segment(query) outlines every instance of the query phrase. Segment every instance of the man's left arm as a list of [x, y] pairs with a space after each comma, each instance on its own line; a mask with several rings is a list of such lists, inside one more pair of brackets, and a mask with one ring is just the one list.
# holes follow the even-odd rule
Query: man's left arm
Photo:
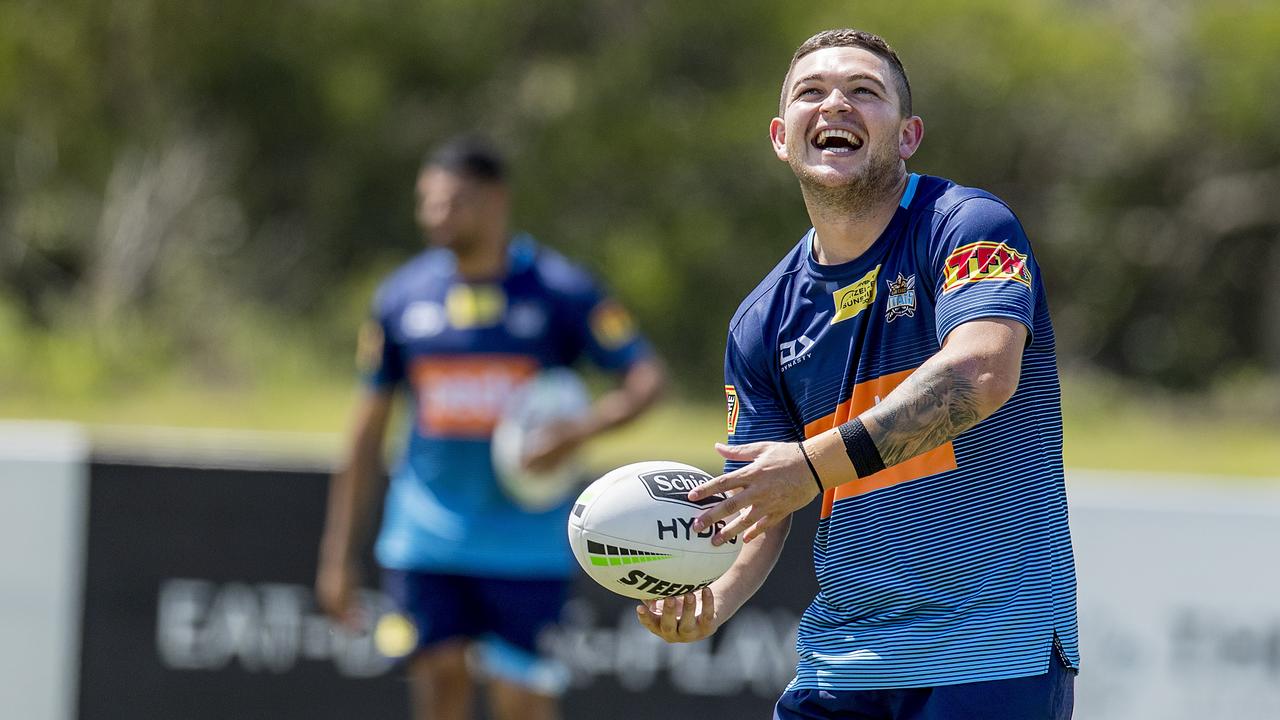
[[[863, 425], [886, 468], [933, 449], [953, 439], [994, 413], [1012, 396], [1018, 384], [1028, 329], [1019, 321], [1003, 318], [983, 318], [959, 324], [947, 336], [942, 347], [878, 404], [845, 425], [857, 422]], [[699, 517], [695, 527], [708, 527], [749, 507], [749, 511], [729, 522], [717, 535], [720, 541], [741, 533], [748, 543], [780, 518], [811, 501], [820, 489], [833, 488], [858, 477], [846, 448], [842, 425], [798, 443], [763, 442], [737, 446], [717, 445], [717, 450], [727, 458], [751, 463], [697, 488], [689, 496], [695, 499], [732, 489], [740, 490]]]
[[[939, 352], [932, 356], [877, 405], [859, 416], [886, 466], [891, 466], [926, 452], [951, 440], [991, 415], [1008, 401], [1018, 386], [1028, 328], [1018, 321], [1002, 318], [988, 318], [962, 323], [949, 334]], [[836, 462], [843, 456], [846, 473], [850, 464], [838, 430], [834, 438], [817, 436], [812, 451], [825, 461], [830, 450], [836, 451]]]

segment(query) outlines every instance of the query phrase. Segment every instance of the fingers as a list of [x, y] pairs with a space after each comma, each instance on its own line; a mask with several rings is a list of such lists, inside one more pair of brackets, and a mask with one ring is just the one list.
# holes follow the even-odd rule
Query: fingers
[[657, 621], [657, 617], [645, 604], [641, 603], [636, 606], [637, 617], [642, 626], [652, 633], [661, 637], [661, 633]]
[[752, 443], [741, 445], [731, 445], [724, 443], [715, 443], [715, 450], [725, 459], [739, 461], [748, 461], [753, 460], [761, 454], [767, 449], [768, 443]]
[[[748, 465], [719, 476], [699, 486], [690, 492], [688, 496], [689, 500], [695, 502], [718, 493], [726, 493], [744, 487], [748, 472], [752, 466]], [[772, 442], [758, 442], [741, 445], [728, 445], [721, 443], [716, 444], [716, 450], [727, 460], [753, 463], [772, 448], [781, 444]]]
[[664, 600], [662, 603], [662, 611], [659, 624], [662, 632], [661, 634], [664, 639], [671, 638], [677, 638], [676, 631], [678, 619], [678, 613], [677, 608], [680, 603], [676, 600]]
[[359, 629], [361, 618], [359, 609], [353, 601], [354, 589], [349, 587], [344, 587], [338, 595], [330, 599], [328, 610], [329, 616], [340, 625], [348, 629]]
[[351, 583], [345, 569], [339, 566], [332, 566], [322, 565], [319, 571], [315, 588], [316, 601], [325, 614], [336, 621], [341, 622], [348, 613], [349, 600], [351, 593]]
[[561, 443], [538, 442], [521, 458], [521, 464], [525, 470], [536, 472], [544, 472], [555, 468], [564, 458], [568, 453], [567, 447]]
[[364, 618], [361, 609], [353, 600], [353, 593], [349, 591], [343, 591], [341, 594], [329, 597], [326, 601], [321, 601], [321, 606], [327, 616], [335, 623], [349, 630], [358, 630], [362, 627]]
[[681, 608], [680, 618], [678, 622], [677, 633], [682, 640], [688, 641], [697, 639], [698, 635], [697, 616], [697, 593], [686, 593], [680, 602]]
[[569, 459], [582, 441], [581, 433], [571, 422], [563, 421], [546, 424], [534, 430], [529, 437], [529, 449], [521, 460], [524, 469], [534, 472], [547, 472], [553, 470]]
[[[675, 622], [666, 620], [666, 616], [672, 613], [675, 602], [665, 602], [661, 599], [646, 599], [636, 606], [637, 617], [641, 624], [649, 631], [668, 642], [677, 642], [673, 631], [668, 628], [675, 628]], [[663, 627], [666, 621], [667, 626]]]
[[[730, 520], [712, 536], [711, 541], [714, 546], [722, 544], [730, 538], [740, 535], [763, 517], [753, 507], [749, 512], [741, 512], [735, 517]], [[744, 542], [748, 539], [743, 537]]]
[[741, 534], [742, 542], [748, 543], [764, 534], [769, 528], [776, 524], [776, 520], [771, 516], [765, 515], [754, 522], [745, 533]]
[[[729, 491], [743, 487], [743, 472], [748, 466], [744, 467], [717, 477], [697, 487], [689, 493], [689, 499], [695, 502], [715, 494]], [[778, 443], [762, 442], [739, 445], [728, 445], [720, 442], [715, 445], [716, 450], [727, 460], [751, 462], [763, 455], [769, 448]]]
[[319, 568], [315, 591], [317, 604], [334, 623], [351, 631], [359, 631], [367, 626], [368, 620], [365, 610], [358, 601], [358, 583], [359, 571], [342, 563], [325, 563]]
[[709, 588], [704, 588], [700, 591], [675, 597], [656, 600], [646, 600], [636, 606], [637, 618], [641, 625], [668, 643], [692, 642], [705, 638], [714, 632], [714, 598]]
[[749, 505], [752, 496], [747, 490], [735, 494], [709, 508], [695, 519], [693, 527], [695, 532], [701, 532], [709, 527], [713, 527], [716, 523], [733, 515]]
[[701, 590], [702, 607], [698, 617], [697, 625], [701, 637], [705, 637], [711, 635], [715, 629], [714, 619], [715, 615], [714, 611], [715, 609], [714, 594], [709, 585]]
[[740, 469], [721, 475], [691, 490], [688, 495], [689, 500], [695, 502], [719, 493], [742, 487], [741, 483], [744, 467]]

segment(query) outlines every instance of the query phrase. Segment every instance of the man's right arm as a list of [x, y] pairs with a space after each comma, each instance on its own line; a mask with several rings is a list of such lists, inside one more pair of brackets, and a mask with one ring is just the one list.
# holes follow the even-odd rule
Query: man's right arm
[[656, 601], [647, 601], [636, 608], [639, 622], [650, 631], [668, 643], [693, 642], [708, 637], [739, 610], [760, 588], [779, 558], [791, 525], [790, 515], [770, 528], [752, 543], [744, 545], [738, 557], [727, 572], [702, 591]]
[[[791, 521], [788, 515], [749, 543], [744, 543], [739, 556], [727, 572], [702, 591], [636, 607], [641, 625], [668, 642], [692, 642], [711, 635], [756, 593], [774, 567], [788, 535]], [[768, 440], [797, 442], [801, 436], [777, 392], [770, 374], [774, 343], [750, 331], [741, 340], [731, 331], [727, 338], [725, 358], [726, 430], [730, 442], [752, 443]], [[734, 457], [725, 445], [717, 444], [717, 450], [727, 461], [726, 468], [744, 464], [743, 458]], [[754, 329], [760, 324], [752, 321], [745, 326]]]
[[393, 393], [387, 389], [367, 389], [358, 402], [349, 434], [349, 442], [339, 469], [331, 479], [324, 532], [322, 538], [316, 586], [317, 598], [322, 608], [334, 619], [349, 625], [358, 621], [353, 604], [353, 595], [361, 577], [357, 556], [373, 512], [375, 497], [382, 475], [382, 448], [393, 400]]

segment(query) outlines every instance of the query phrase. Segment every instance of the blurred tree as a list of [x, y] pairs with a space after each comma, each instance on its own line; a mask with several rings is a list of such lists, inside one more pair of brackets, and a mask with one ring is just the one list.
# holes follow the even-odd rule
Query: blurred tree
[[1280, 152], [1272, 121], [1280, 114], [1280, 7], [1274, 2], [921, 0], [906, 10], [877, 3], [743, 1], [729, 6], [612, 0], [459, 0], [292, 3], [68, 0], [0, 3], [0, 297], [28, 327], [89, 332], [104, 362], [128, 365], [144, 335], [167, 361], [215, 378], [235, 373], [237, 328], [288, 324], [317, 356], [342, 364], [374, 277], [421, 246], [412, 221], [412, 183], [420, 157], [434, 142], [463, 129], [486, 132], [513, 149], [520, 224], [606, 275], [700, 398], [715, 396], [726, 322], [738, 301], [806, 229], [803, 208], [788, 169], [773, 158], [765, 132], [794, 45], [824, 26], [855, 25], [883, 33], [903, 55], [928, 132], [914, 169], [993, 189], [1019, 212], [1047, 266], [1064, 359], [1172, 387], [1200, 388], [1241, 373], [1280, 370]]

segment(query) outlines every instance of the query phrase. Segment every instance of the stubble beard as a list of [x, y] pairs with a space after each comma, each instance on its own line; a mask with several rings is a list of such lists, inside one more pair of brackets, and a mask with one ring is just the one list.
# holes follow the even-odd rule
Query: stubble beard
[[[823, 181], [813, 170], [797, 160], [793, 159], [790, 164], [799, 182], [807, 205], [812, 212], [858, 217], [867, 214], [882, 203], [897, 188], [903, 173], [901, 161], [897, 153], [871, 154], [866, 164], [845, 183], [834, 185]], [[791, 158], [803, 158], [804, 147], [790, 154]]]

